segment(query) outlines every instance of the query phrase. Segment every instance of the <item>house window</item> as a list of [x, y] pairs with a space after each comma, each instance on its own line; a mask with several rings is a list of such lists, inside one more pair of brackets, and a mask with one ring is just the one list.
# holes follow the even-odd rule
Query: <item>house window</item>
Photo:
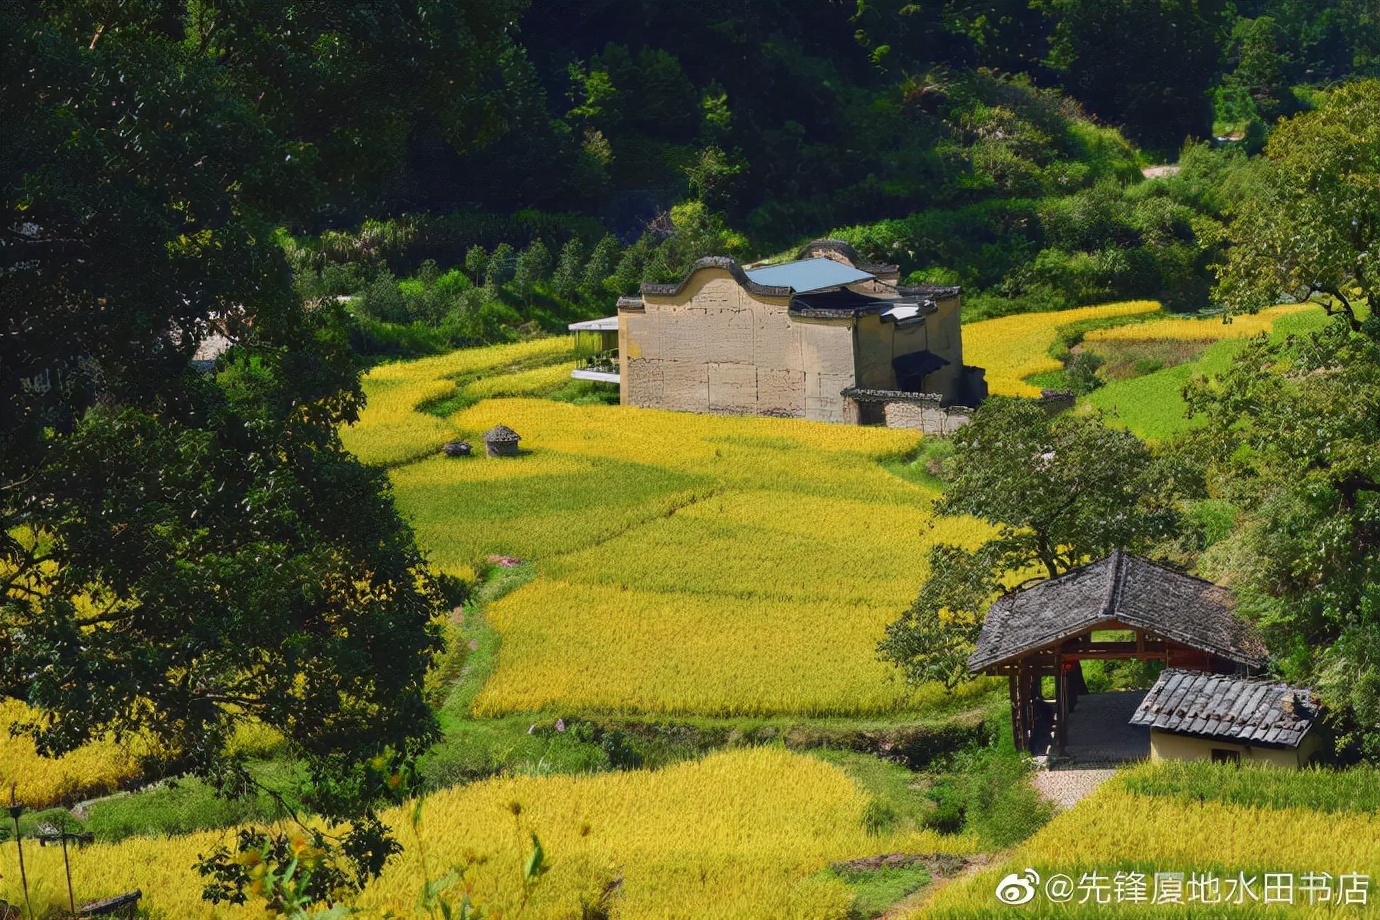
[[1211, 759], [1213, 763], [1232, 764], [1238, 766], [1240, 765], [1240, 752], [1235, 750], [1225, 749], [1211, 749]]
[[884, 404], [875, 402], [858, 402], [858, 417], [860, 425], [886, 425]]

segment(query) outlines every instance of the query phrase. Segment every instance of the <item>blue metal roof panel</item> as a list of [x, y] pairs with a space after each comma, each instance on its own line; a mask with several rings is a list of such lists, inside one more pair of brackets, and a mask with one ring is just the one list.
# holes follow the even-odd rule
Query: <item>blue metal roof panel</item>
[[747, 270], [746, 274], [755, 283], [772, 286], [788, 286], [796, 293], [805, 293], [873, 279], [875, 275], [826, 258], [814, 258]]

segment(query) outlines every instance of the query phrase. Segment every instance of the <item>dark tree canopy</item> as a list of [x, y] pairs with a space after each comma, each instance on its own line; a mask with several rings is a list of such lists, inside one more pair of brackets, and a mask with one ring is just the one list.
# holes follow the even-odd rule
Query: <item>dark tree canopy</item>
[[1276, 128], [1252, 174], [1248, 194], [1241, 197], [1228, 230], [1231, 244], [1225, 265], [1221, 267], [1217, 293], [1230, 310], [1249, 313], [1285, 300], [1305, 300], [1321, 293], [1329, 310], [1343, 315], [1355, 331], [1380, 305], [1380, 113], [1380, 79], [1342, 84], [1324, 95], [1318, 108], [1286, 120]]
[[[0, 94], [0, 301], [0, 692], [37, 708], [31, 730], [41, 750], [60, 754], [104, 733], [145, 735], [166, 764], [223, 782], [238, 775], [225, 744], [236, 724], [253, 719], [278, 729], [309, 769], [305, 802], [326, 816], [364, 820], [349, 849], [368, 873], [390, 852], [369, 812], [383, 778], [427, 746], [437, 727], [421, 696], [422, 677], [438, 644], [439, 592], [378, 471], [364, 468], [342, 449], [336, 429], [354, 420], [362, 402], [357, 365], [335, 305], [307, 306], [297, 297], [274, 227], [355, 194], [395, 167], [413, 119], [425, 107], [477, 144], [486, 130], [484, 71], [507, 42], [503, 30], [517, 10], [501, 4], [408, 3], [91, 2], [0, 8], [4, 94]], [[235, 343], [208, 374], [192, 368], [193, 352], [214, 332]]]
[[1205, 416], [1209, 424], [1192, 438], [1210, 473], [1211, 490], [1240, 510], [1240, 524], [1213, 557], [1231, 576], [1243, 612], [1256, 620], [1280, 670], [1290, 680], [1320, 688], [1341, 732], [1341, 740], [1373, 758], [1380, 757], [1380, 345], [1339, 318], [1321, 333], [1272, 344], [1261, 338], [1248, 345], [1218, 382], [1199, 381], [1188, 390], [1191, 409]]
[[1065, 89], [1102, 118], [1123, 124], [1128, 136], [1145, 146], [1169, 153], [1177, 151], [1187, 138], [1209, 137], [1212, 126], [1212, 104], [1208, 93], [1219, 71], [1218, 31], [1225, 25], [1226, 0], [1053, 0], [1044, 6], [1056, 24], [1051, 39], [1052, 62], [1063, 72]]

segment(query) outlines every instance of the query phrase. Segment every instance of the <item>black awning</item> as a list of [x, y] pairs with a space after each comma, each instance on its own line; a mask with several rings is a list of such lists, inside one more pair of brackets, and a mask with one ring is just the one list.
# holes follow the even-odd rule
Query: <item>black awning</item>
[[893, 358], [892, 365], [898, 381], [919, 377], [923, 377], [951, 363], [927, 349]]

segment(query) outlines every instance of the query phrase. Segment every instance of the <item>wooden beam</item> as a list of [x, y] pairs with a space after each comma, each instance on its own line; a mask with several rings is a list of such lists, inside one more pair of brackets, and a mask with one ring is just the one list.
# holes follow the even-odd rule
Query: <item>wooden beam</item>
[[1065, 660], [1091, 659], [1095, 660], [1110, 659], [1158, 659], [1163, 654], [1156, 648], [1148, 652], [1131, 649], [1123, 651], [1085, 651], [1072, 652], [1065, 655]]

